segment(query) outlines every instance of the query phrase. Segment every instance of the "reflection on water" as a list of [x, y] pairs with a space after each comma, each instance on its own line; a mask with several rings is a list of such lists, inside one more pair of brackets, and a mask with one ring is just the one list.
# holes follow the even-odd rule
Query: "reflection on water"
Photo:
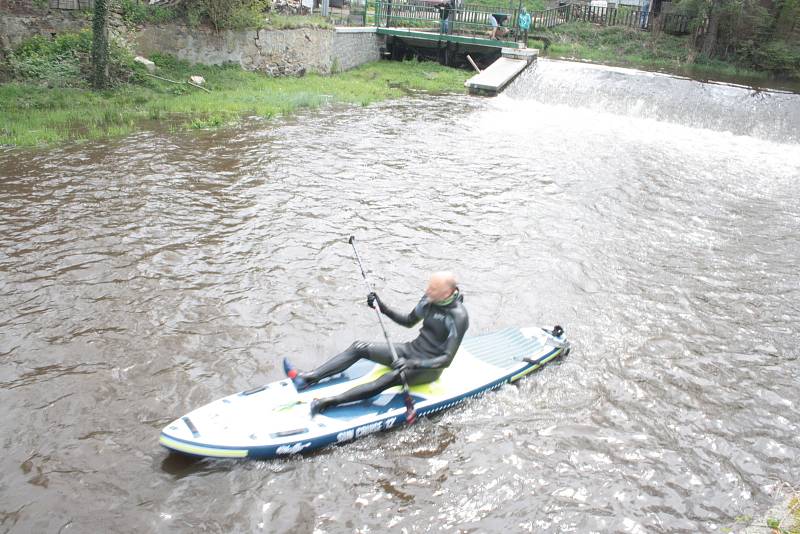
[[[74, 145], [49, 151], [0, 151], [0, 395], [4, 453], [0, 478], [0, 530], [16, 532], [99, 531], [345, 532], [364, 531], [699, 532], [733, 525], [737, 516], [753, 514], [775, 501], [779, 484], [800, 482], [797, 397], [798, 243], [798, 97], [777, 93], [756, 100], [747, 90], [587, 66], [543, 61], [498, 99], [414, 98], [363, 108], [323, 111], [237, 130], [191, 134], [144, 133], [104, 144]], [[450, 268], [460, 274], [474, 334], [516, 324], [563, 324], [575, 348], [569, 358], [523, 381], [418, 425], [300, 458], [265, 462], [191, 460], [169, 455], [157, 446], [158, 430], [174, 417], [223, 395], [280, 377], [279, 358], [288, 354], [307, 368], [358, 338], [379, 338], [381, 332], [363, 303], [363, 284], [345, 239], [355, 233], [376, 286], [389, 303], [411, 307], [431, 269]], [[392, 336], [403, 340], [413, 334], [395, 326]]]

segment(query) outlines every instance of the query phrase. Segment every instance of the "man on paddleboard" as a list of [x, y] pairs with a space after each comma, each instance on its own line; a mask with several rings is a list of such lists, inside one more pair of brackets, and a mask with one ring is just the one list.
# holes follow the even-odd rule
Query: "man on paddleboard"
[[371, 308], [378, 304], [379, 311], [399, 325], [410, 328], [422, 321], [422, 327], [417, 338], [410, 342], [393, 344], [398, 357], [394, 363], [388, 343], [369, 343], [357, 341], [340, 353], [310, 372], [300, 372], [285, 358], [283, 362], [284, 369], [288, 377], [292, 379], [298, 392], [323, 379], [342, 372], [362, 358], [390, 367], [389, 371], [372, 382], [355, 387], [339, 395], [315, 400], [311, 404], [311, 416], [315, 415], [334, 405], [367, 399], [389, 388], [403, 384], [401, 372], [409, 385], [419, 385], [436, 380], [452, 361], [469, 325], [468, 315], [454, 275], [449, 272], [438, 272], [431, 275], [423, 297], [411, 312], [406, 315], [396, 312], [383, 303], [374, 291], [368, 294], [367, 303]]

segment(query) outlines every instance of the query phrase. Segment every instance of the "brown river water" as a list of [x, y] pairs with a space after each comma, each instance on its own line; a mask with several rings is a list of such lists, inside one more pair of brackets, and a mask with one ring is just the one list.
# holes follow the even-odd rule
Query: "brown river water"
[[[495, 100], [456, 96], [407, 98], [366, 107], [324, 109], [219, 132], [145, 132], [117, 140], [36, 150], [0, 149], [0, 532], [314, 532], [628, 532], [711, 532], [738, 528], [737, 517], [756, 516], [785, 498], [785, 485], [800, 486], [800, 370], [797, 327], [800, 316], [800, 95], [702, 83], [661, 75], [543, 60]], [[431, 270], [450, 268], [459, 274], [474, 335], [513, 325], [563, 325], [574, 347], [571, 356], [521, 381], [415, 425], [306, 456], [270, 461], [187, 460], [158, 446], [159, 429], [185, 412], [222, 396], [281, 378], [280, 358], [290, 354], [301, 367], [311, 367], [356, 339], [381, 338], [346, 237], [354, 234], [377, 289], [387, 301], [403, 309], [413, 307]], [[396, 341], [415, 335], [396, 326], [389, 331]]]

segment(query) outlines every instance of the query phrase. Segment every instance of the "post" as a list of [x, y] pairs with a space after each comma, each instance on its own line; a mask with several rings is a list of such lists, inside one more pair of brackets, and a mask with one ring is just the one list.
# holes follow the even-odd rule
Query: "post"
[[324, 18], [329, 16], [329, 0], [322, 0], [321, 7], [321, 14]]
[[480, 68], [477, 65], [468, 53], [466, 56], [466, 57], [469, 62], [474, 69], [480, 74], [481, 72]]

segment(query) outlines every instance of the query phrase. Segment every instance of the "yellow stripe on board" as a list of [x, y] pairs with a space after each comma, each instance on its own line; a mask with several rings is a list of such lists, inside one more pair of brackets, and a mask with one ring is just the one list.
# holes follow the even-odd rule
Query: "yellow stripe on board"
[[514, 382], [519, 379], [536, 370], [556, 357], [561, 353], [563, 349], [559, 349], [558, 351], [546, 359], [542, 361], [538, 364], [533, 366], [518, 374], [511, 377], [510, 382]]
[[190, 454], [205, 456], [225, 457], [238, 458], [242, 458], [247, 456], [247, 450], [239, 449], [221, 449], [209, 447], [195, 446], [182, 442], [171, 439], [163, 435], [161, 435], [159, 440], [161, 444], [169, 448]]

